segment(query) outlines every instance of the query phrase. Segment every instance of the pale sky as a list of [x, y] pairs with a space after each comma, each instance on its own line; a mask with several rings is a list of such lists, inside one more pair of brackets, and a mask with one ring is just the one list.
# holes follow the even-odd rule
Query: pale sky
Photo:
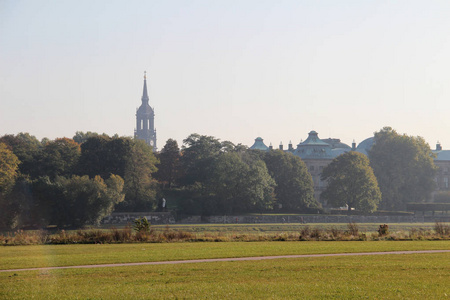
[[182, 140], [193, 132], [251, 146], [257, 135], [277, 147], [280, 142], [297, 144], [306, 138], [309, 131], [316, 130], [321, 138], [339, 138], [345, 143], [360, 142], [385, 126], [391, 126], [399, 132], [424, 137], [433, 150], [438, 139], [445, 150], [450, 148], [450, 1], [298, 1], [207, 0], [203, 1], [103, 1], [97, 0], [39, 1], [0, 0], [0, 135], [28, 132], [40, 138], [72, 137], [77, 130], [133, 136], [135, 124], [135, 113], [142, 100], [143, 72], [147, 71], [150, 105], [155, 108], [158, 147], [162, 148], [168, 138], [175, 138], [181, 147]]

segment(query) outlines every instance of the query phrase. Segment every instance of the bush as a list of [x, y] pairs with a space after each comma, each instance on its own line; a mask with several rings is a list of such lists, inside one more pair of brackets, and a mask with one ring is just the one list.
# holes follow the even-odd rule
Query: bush
[[382, 225], [380, 225], [378, 231], [379, 236], [384, 236], [388, 234], [388, 230], [389, 226], [386, 224]]
[[138, 233], [150, 233], [150, 224], [145, 216], [134, 220], [134, 222], [133, 229]]
[[445, 223], [440, 222], [436, 222], [434, 228], [435, 232], [441, 236], [445, 236], [450, 235], [450, 226], [445, 224]]
[[305, 226], [305, 227], [301, 229], [299, 239], [302, 240], [307, 240], [309, 239], [311, 234], [311, 230], [309, 226]]
[[347, 224], [348, 232], [350, 235], [355, 236], [355, 237], [359, 235], [359, 228], [357, 224], [353, 222]]

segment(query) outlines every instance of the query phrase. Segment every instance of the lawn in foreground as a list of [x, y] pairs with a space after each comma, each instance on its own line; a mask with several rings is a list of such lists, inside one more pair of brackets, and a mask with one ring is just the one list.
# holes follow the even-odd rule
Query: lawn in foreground
[[0, 273], [0, 298], [15, 299], [31, 298], [48, 299], [113, 299], [117, 298], [160, 299], [174, 298], [205, 299], [250, 299], [261, 298], [284, 299], [356, 298], [379, 299], [442, 299], [450, 296], [450, 261], [448, 253], [441, 254], [418, 254], [396, 255], [286, 259], [266, 261], [226, 262], [150, 266], [40, 271], [28, 271], [13, 273]]
[[[180, 230], [193, 233], [209, 233], [213, 234], [224, 233], [244, 234], [267, 233], [282, 233], [298, 232], [307, 226], [311, 228], [318, 228], [324, 230], [328, 230], [331, 228], [335, 228], [344, 231], [348, 229], [348, 223], [306, 223], [308, 224], [291, 223], [279, 224], [281, 223], [236, 224], [226, 223], [228, 224], [181, 224], [159, 225], [152, 225], [152, 228], [157, 232], [161, 232], [169, 228], [176, 231]], [[402, 231], [409, 231], [412, 229], [419, 229], [430, 230], [434, 228], [435, 223], [431, 222], [426, 223], [389, 223], [389, 229], [391, 232]], [[370, 233], [377, 232], [380, 224], [378, 223], [357, 223], [360, 232]]]
[[217, 258], [263, 256], [330, 253], [386, 251], [417, 250], [435, 250], [450, 249], [450, 241], [335, 241], [331, 242], [323, 241], [318, 242], [310, 241], [285, 242], [216, 242], [180, 243], [147, 243], [125, 244], [109, 244], [57, 245], [10, 246], [0, 247], [0, 269], [11, 269], [58, 266], [136, 262], [197, 259], [208, 258]]

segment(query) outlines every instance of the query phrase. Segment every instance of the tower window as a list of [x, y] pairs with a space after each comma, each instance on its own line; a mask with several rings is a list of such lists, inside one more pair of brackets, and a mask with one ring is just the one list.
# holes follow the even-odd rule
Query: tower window
[[150, 121], [148, 118], [147, 123], [147, 127], [149, 130], [150, 126]]
[[141, 129], [143, 129], [143, 120], [141, 120]]

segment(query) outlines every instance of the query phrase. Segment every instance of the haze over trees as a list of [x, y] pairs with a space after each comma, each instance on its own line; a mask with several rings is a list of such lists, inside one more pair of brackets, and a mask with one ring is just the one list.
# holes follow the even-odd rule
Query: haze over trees
[[321, 196], [331, 204], [336, 207], [342, 207], [348, 205], [349, 212], [353, 208], [360, 211], [369, 213], [375, 211], [381, 199], [381, 193], [375, 176], [372, 169], [369, 164], [369, 159], [363, 154], [357, 152], [351, 151], [336, 157], [328, 166], [324, 168], [322, 175], [322, 180], [326, 180], [328, 184], [327, 188], [322, 192]]
[[277, 204], [281, 204], [281, 208], [285, 211], [305, 211], [309, 209], [321, 207], [314, 196], [313, 180], [304, 162], [297, 156], [278, 150], [274, 150], [264, 154], [263, 158], [270, 174], [276, 183], [275, 192], [277, 199]]
[[157, 166], [158, 170], [155, 176], [162, 184], [164, 188], [166, 186], [170, 189], [175, 182], [179, 179], [180, 175], [180, 163], [181, 158], [180, 149], [176, 140], [168, 139], [166, 143], [157, 157], [160, 162]]
[[18, 174], [19, 161], [16, 155], [11, 151], [10, 151], [4, 143], [0, 143], [0, 193], [7, 192], [14, 184], [16, 178]]
[[[8, 155], [7, 159], [12, 168], [8, 170], [6, 166], [0, 165], [5, 174], [10, 174], [8, 188], [2, 191], [0, 199], [0, 227], [43, 226], [50, 224], [61, 226], [79, 226], [98, 223], [102, 218], [116, 209], [131, 211], [139, 210], [149, 211], [156, 207], [157, 182], [151, 176], [157, 170], [155, 166], [158, 161], [154, 155], [151, 148], [141, 141], [125, 137], [110, 137], [91, 133], [87, 135], [77, 131], [78, 136], [86, 137], [81, 145], [68, 138], [59, 138], [52, 141], [45, 139], [40, 142], [33, 136], [26, 133], [14, 135], [6, 135], [0, 138], [2, 156]], [[16, 167], [16, 174], [12, 171]]]
[[382, 195], [382, 199], [380, 203], [380, 209], [387, 210], [401, 210], [405, 209], [407, 203], [416, 202], [414, 203], [423, 202], [431, 198], [431, 193], [435, 187], [434, 176], [436, 172], [436, 167], [433, 161], [434, 156], [428, 144], [420, 137], [407, 136], [406, 134], [400, 135], [396, 131], [389, 127], [385, 127], [379, 131], [375, 133], [374, 144], [368, 152], [371, 165], [378, 182]]
[[229, 214], [272, 209], [274, 201], [274, 181], [268, 173], [266, 165], [257, 154], [249, 152], [243, 145], [235, 145], [228, 141], [220, 142], [220, 140], [213, 137], [196, 134], [192, 134], [184, 140], [181, 153], [178, 187], [174, 192], [179, 200], [179, 206], [184, 213], [208, 214]]
[[[159, 153], [154, 153], [151, 147], [140, 140], [90, 132], [76, 132], [74, 139], [64, 138], [38, 140], [27, 133], [0, 136], [0, 227], [39, 227], [51, 224], [61, 227], [77, 227], [96, 223], [113, 211], [150, 211], [162, 208], [162, 197], [167, 200], [167, 206], [179, 214], [211, 215], [215, 214], [224, 215], [272, 211], [301, 213], [319, 210], [322, 205], [315, 200], [313, 182], [305, 164], [300, 158], [291, 153], [278, 150], [266, 151], [251, 150], [242, 145], [195, 133], [188, 136], [180, 148], [175, 140], [169, 139]], [[332, 206], [347, 206], [362, 212], [372, 212], [379, 207], [386, 210], [403, 209], [409, 202], [423, 202], [429, 198], [434, 186], [433, 177], [436, 169], [431, 150], [422, 138], [400, 135], [387, 126], [375, 134], [375, 144], [369, 152], [370, 164], [367, 157], [357, 152], [349, 152], [334, 159], [324, 170], [322, 175], [329, 185], [322, 195]]]

